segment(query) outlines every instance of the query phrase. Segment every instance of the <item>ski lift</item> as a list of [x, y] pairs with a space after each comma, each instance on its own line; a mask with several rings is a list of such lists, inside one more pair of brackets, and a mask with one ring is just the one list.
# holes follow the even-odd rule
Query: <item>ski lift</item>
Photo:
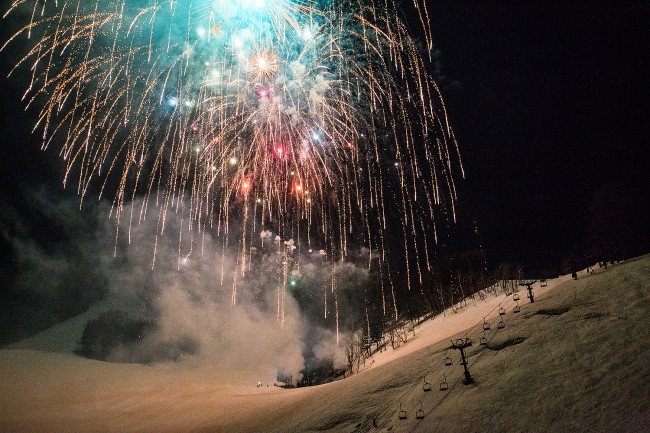
[[480, 338], [480, 345], [482, 346], [486, 346], [488, 341], [486, 336], [485, 331], [483, 337]]
[[443, 380], [440, 384], [440, 391], [444, 391], [448, 390], [448, 383], [446, 380], [446, 375], [443, 375]]
[[446, 355], [444, 359], [444, 365], [447, 366], [451, 366], [453, 363], [452, 359], [447, 355]]
[[489, 331], [490, 329], [490, 323], [485, 320], [485, 318], [484, 317], [483, 330], [485, 331]]
[[424, 392], [428, 392], [431, 391], [431, 385], [430, 383], [426, 381], [426, 377], [425, 377], [423, 386], [423, 390]]
[[402, 409], [402, 403], [400, 403], [400, 409], [398, 413], [398, 418], [401, 420], [407, 419], [407, 415], [406, 411]]
[[517, 305], [513, 307], [513, 313], [519, 313], [521, 311], [520, 307], [517, 302]]
[[541, 281], [540, 279], [540, 286], [542, 287], [546, 287], [547, 285], [547, 281], [546, 279], [542, 279]]
[[506, 310], [502, 307], [500, 307], [499, 311], [499, 315], [502, 316], [506, 314]]
[[520, 298], [519, 294], [517, 293], [516, 292], [513, 296], [513, 300], [518, 301]]
[[497, 327], [499, 329], [504, 329], [505, 327], [505, 322], [502, 320], [498, 322]]
[[425, 415], [422, 407], [422, 403], [420, 401], [420, 407], [416, 412], [416, 419], [423, 419]]

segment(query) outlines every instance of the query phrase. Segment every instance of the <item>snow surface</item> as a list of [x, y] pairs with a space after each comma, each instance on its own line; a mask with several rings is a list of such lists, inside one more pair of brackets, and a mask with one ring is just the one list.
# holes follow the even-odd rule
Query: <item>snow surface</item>
[[121, 297], [108, 297], [99, 301], [91, 306], [88, 310], [70, 319], [55, 325], [33, 336], [29, 337], [5, 347], [11, 349], [29, 349], [71, 354], [76, 349], [81, 338], [84, 330], [89, 320], [99, 317], [102, 313], [110, 311], [121, 311], [127, 313], [133, 317], [139, 317], [142, 315], [141, 306], [141, 302], [136, 299], [126, 298], [123, 293]]
[[[373, 355], [359, 374], [322, 386], [288, 390], [274, 387], [271, 382], [257, 388], [255, 372], [223, 370], [219, 366], [183, 363], [148, 366], [93, 361], [67, 354], [14, 348], [0, 351], [0, 432], [307, 432], [324, 431], [347, 432], [558, 431], [608, 431], [633, 432], [650, 431], [650, 265], [650, 255], [589, 273], [581, 272], [576, 282], [567, 277], [549, 281], [547, 287], [534, 286], [535, 303], [531, 305], [521, 289], [521, 313], [512, 313], [513, 297], [489, 295], [421, 324], [402, 347]], [[451, 338], [470, 337], [474, 344], [468, 350], [469, 369], [476, 383], [463, 385], [463, 371], [457, 351], [447, 352]], [[484, 316], [491, 324], [487, 346], [479, 346]], [[505, 329], [497, 330], [499, 306], [506, 308]], [[47, 346], [45, 335], [25, 347]], [[440, 392], [438, 384], [446, 377], [450, 390]], [[446, 353], [454, 360], [453, 366], [446, 367], [442, 361]], [[432, 392], [423, 392], [424, 377], [432, 385]], [[400, 403], [408, 418], [399, 420]], [[421, 408], [425, 418], [416, 420], [416, 411]]]

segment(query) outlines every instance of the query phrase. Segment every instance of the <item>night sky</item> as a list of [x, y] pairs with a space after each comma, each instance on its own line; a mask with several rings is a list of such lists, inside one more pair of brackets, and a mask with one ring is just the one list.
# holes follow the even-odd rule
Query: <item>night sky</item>
[[[594, 194], [605, 184], [620, 183], [638, 198], [650, 196], [648, 183], [648, 54], [650, 50], [644, 40], [650, 10], [646, 2], [612, 2], [605, 6], [587, 2], [544, 2], [440, 0], [430, 0], [429, 9], [435, 45], [439, 50], [440, 79], [451, 122], [459, 141], [467, 177], [461, 184], [460, 200], [462, 216], [476, 221], [480, 241], [492, 266], [502, 260], [520, 263], [529, 269], [558, 269], [561, 258], [583, 244]], [[22, 89], [19, 79], [5, 80], [0, 81], [0, 198], [19, 214], [3, 216], [5, 235], [13, 217], [37, 231], [41, 217], [29, 202], [29, 192], [47, 185], [48, 197], [74, 196], [76, 190], [62, 191], [61, 165], [54, 149], [45, 154], [38, 149], [38, 140], [30, 136], [31, 113], [23, 113], [19, 99]], [[4, 78], [13, 60], [4, 55], [0, 61], [0, 72]], [[0, 260], [7, 267], [8, 253], [4, 245]]]
[[462, 1], [431, 2], [434, 40], [441, 52], [442, 73], [447, 76], [446, 102], [462, 149], [467, 175], [463, 198], [477, 221], [480, 235], [491, 263], [502, 261], [517, 262], [532, 270], [558, 266], [563, 255], [574, 253], [584, 241], [594, 194], [606, 184], [619, 183], [638, 198], [649, 197], [648, 164], [650, 160], [648, 148], [648, 44], [643, 40], [650, 14], [647, 2], [566, 2]]

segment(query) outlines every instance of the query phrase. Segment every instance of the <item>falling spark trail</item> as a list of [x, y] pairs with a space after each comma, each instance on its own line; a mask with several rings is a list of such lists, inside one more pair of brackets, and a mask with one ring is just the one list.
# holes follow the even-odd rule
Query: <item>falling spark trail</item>
[[[402, 260], [404, 282], [421, 281], [423, 269], [430, 269], [440, 221], [454, 221], [457, 196], [456, 177], [464, 175], [458, 147], [438, 85], [430, 74], [433, 53], [428, 11], [423, 0], [413, 0], [427, 48], [423, 48], [410, 36], [394, 2], [277, 0], [255, 1], [90, 0], [28, 1], [15, 0], [3, 16], [5, 20], [29, 18], [0, 49], [25, 43], [24, 54], [11, 73], [29, 68], [30, 80], [25, 93], [26, 106], [35, 108], [44, 148], [56, 144], [66, 164], [65, 182], [76, 176], [79, 195], [113, 193], [113, 217], [144, 220], [150, 203], [160, 208], [159, 233], [164, 231], [167, 212], [179, 213], [191, 231], [211, 230], [223, 238], [223, 252], [232, 243], [241, 248], [237, 264], [241, 277], [249, 269], [254, 233], [268, 230], [285, 234], [299, 246], [321, 245], [332, 263], [345, 260], [352, 245], [367, 247], [369, 264], [375, 260], [390, 285], [392, 308], [397, 315], [394, 279], [398, 274], [388, 263], [396, 258]], [[278, 290], [278, 321], [284, 323], [288, 257], [295, 251], [287, 249]], [[179, 262], [182, 248], [191, 250], [195, 234], [179, 238]], [[331, 286], [338, 334], [338, 299], [334, 270]], [[144, 196], [142, 208], [123, 215], [123, 207]], [[237, 278], [232, 287], [232, 304], [237, 304]], [[324, 293], [324, 317], [328, 316], [328, 296]], [[388, 310], [382, 281], [382, 309]]]

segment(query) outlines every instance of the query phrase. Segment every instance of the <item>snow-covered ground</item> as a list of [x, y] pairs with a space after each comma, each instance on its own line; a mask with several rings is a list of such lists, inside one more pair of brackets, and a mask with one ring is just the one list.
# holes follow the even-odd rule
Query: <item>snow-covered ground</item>
[[[535, 304], [530, 304], [523, 290], [519, 290], [521, 313], [513, 313], [513, 295], [487, 296], [423, 323], [402, 347], [373, 355], [359, 374], [323, 386], [286, 390], [271, 386], [256, 387], [252, 372], [223, 370], [218, 367], [184, 363], [144, 366], [93, 361], [66, 354], [22, 349], [17, 347], [38, 347], [37, 340], [0, 351], [0, 431], [169, 432], [288, 432], [333, 431], [347, 432], [554, 431], [650, 431], [650, 256], [646, 256], [588, 274], [581, 272], [576, 282], [567, 277], [549, 281], [546, 287], [534, 284]], [[475, 384], [465, 386], [458, 352], [446, 350], [454, 337], [470, 337], [474, 344], [467, 350], [469, 368]], [[487, 346], [480, 345], [484, 317], [491, 325]], [[504, 329], [497, 329], [500, 306], [506, 310]], [[446, 379], [449, 390], [439, 391], [440, 382]], [[424, 378], [431, 384], [431, 392], [423, 391]], [[452, 357], [453, 365], [445, 367], [444, 356]], [[398, 418], [400, 407], [407, 413], [404, 421]]]

